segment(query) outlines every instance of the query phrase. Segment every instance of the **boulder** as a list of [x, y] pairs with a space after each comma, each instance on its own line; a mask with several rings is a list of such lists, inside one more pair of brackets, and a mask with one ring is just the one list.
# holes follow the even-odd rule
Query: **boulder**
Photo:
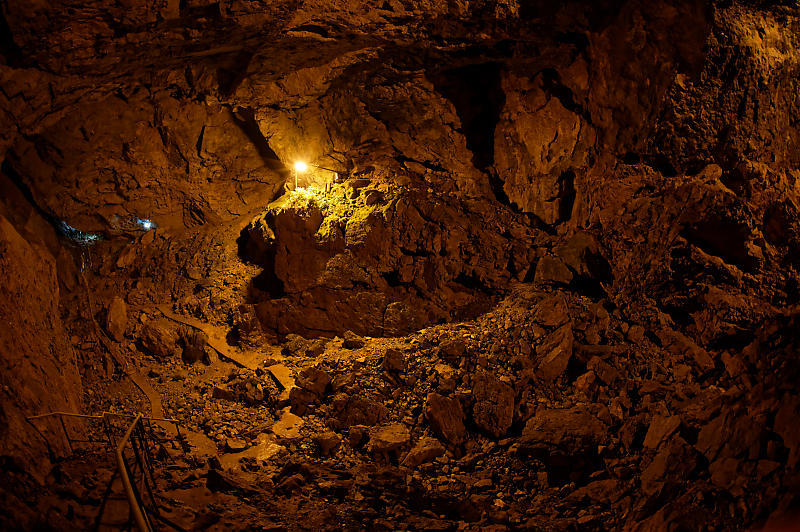
[[400, 423], [394, 423], [389, 425], [377, 427], [370, 431], [369, 450], [374, 453], [388, 454], [389, 453], [397, 453], [409, 444], [411, 437], [409, 429], [404, 425]]
[[140, 344], [147, 352], [157, 357], [164, 358], [178, 355], [178, 345], [177, 347], [178, 336], [175, 329], [171, 321], [164, 319], [156, 319], [147, 322], [143, 327], [140, 336]]
[[388, 409], [381, 403], [367, 397], [353, 397], [343, 394], [339, 394], [333, 398], [333, 407], [335, 418], [335, 424], [339, 427], [344, 428], [348, 428], [355, 425], [373, 426], [383, 421], [388, 413]]
[[338, 434], [332, 431], [327, 431], [315, 435], [313, 439], [319, 449], [322, 456], [328, 456], [335, 452], [341, 444], [341, 439]]
[[296, 385], [312, 393], [318, 398], [322, 397], [331, 381], [330, 375], [325, 371], [312, 367], [304, 368], [297, 377], [296, 381]]
[[127, 328], [128, 319], [127, 312], [127, 305], [123, 299], [116, 295], [111, 302], [108, 308], [106, 319], [106, 329], [112, 338], [120, 343], [124, 338], [125, 332]]
[[480, 372], [473, 380], [473, 394], [475, 401], [473, 408], [473, 420], [476, 425], [489, 435], [495, 438], [499, 438], [505, 435], [512, 423], [514, 410], [514, 392], [512, 388], [499, 380], [496, 376], [486, 372]]
[[536, 373], [539, 377], [546, 381], [550, 382], [554, 381], [563, 374], [568, 365], [573, 353], [573, 334], [571, 324], [567, 323], [548, 335], [536, 349], [538, 362]]
[[428, 395], [424, 412], [426, 418], [437, 435], [453, 445], [457, 445], [462, 444], [466, 430], [464, 423], [464, 414], [460, 403], [458, 399], [445, 397], [436, 393], [432, 393]]
[[651, 449], [657, 449], [662, 442], [668, 438], [680, 427], [681, 423], [680, 417], [676, 415], [672, 416], [667, 416], [655, 415], [652, 420], [644, 440], [644, 446]]
[[572, 281], [573, 275], [570, 270], [559, 257], [545, 256], [540, 259], [536, 267], [534, 278], [534, 284], [538, 286], [547, 285], [567, 285]]
[[414, 468], [424, 463], [443, 455], [446, 452], [444, 446], [435, 438], [426, 437], [419, 440], [403, 459], [402, 465], [410, 468]]
[[689, 475], [697, 466], [697, 452], [680, 437], [676, 435], [665, 445], [661, 449], [650, 464], [644, 470], [641, 475], [641, 489], [647, 495], [652, 495], [659, 492], [666, 484], [681, 485]]
[[382, 363], [382, 369], [389, 373], [401, 373], [405, 371], [406, 367], [406, 362], [404, 353], [399, 350], [390, 348], [385, 351]]
[[182, 358], [185, 363], [190, 364], [200, 361], [207, 363], [210, 361], [206, 351], [209, 337], [206, 333], [198, 329], [191, 327], [184, 327], [179, 332], [179, 339], [182, 346]]
[[547, 327], [556, 327], [565, 323], [570, 320], [569, 312], [566, 300], [563, 294], [558, 293], [543, 299], [536, 304], [533, 311], [533, 320], [540, 325]]
[[577, 455], [596, 451], [597, 446], [609, 441], [608, 426], [583, 407], [574, 407], [569, 409], [554, 409], [544, 408], [537, 410], [534, 416], [525, 425], [520, 441], [526, 445], [544, 447], [550, 449], [558, 449], [569, 455]]
[[346, 331], [343, 336], [343, 342], [342, 346], [347, 349], [357, 349], [362, 348], [365, 344], [364, 339], [351, 331]]

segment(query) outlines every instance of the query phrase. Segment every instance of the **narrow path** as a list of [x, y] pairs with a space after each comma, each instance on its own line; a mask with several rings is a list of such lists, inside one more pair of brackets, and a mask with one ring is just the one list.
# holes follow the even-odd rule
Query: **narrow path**
[[158, 305], [157, 308], [164, 316], [173, 321], [187, 325], [203, 332], [208, 336], [208, 345], [217, 352], [220, 356], [230, 360], [242, 367], [255, 370], [260, 362], [265, 358], [264, 354], [254, 351], [238, 351], [228, 345], [226, 338], [226, 332], [223, 328], [214, 326], [200, 321], [194, 318], [182, 316], [174, 313], [168, 304]]
[[131, 381], [138, 387], [148, 400], [151, 406], [151, 413], [150, 417], [157, 418], [164, 418], [163, 408], [160, 396], [150, 383], [149, 379], [135, 369], [131, 369], [128, 363], [119, 353], [118, 346], [105, 332], [97, 321], [94, 302], [86, 278], [83, 257], [82, 255], [80, 269], [83, 286], [86, 292], [90, 315], [94, 328], [97, 337], [114, 361]]

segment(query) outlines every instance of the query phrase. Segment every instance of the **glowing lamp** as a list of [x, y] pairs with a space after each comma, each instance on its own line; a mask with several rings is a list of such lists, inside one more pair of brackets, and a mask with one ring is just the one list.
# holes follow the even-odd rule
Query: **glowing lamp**
[[295, 170], [298, 172], [302, 173], [307, 171], [308, 170], [308, 166], [305, 162], [299, 161], [297, 161], [294, 166]]
[[152, 222], [149, 220], [145, 220], [142, 222], [142, 226], [145, 231], [149, 231], [152, 227]]

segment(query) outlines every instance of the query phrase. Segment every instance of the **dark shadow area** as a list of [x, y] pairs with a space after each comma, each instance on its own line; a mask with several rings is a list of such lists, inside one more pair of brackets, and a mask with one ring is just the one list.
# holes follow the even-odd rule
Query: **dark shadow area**
[[5, 64], [14, 68], [25, 67], [22, 51], [15, 42], [10, 28], [4, 14], [6, 2], [4, 0], [0, 6], [0, 55], [2, 55]]
[[217, 68], [217, 75], [220, 92], [224, 95], [230, 96], [242, 82], [246, 78], [248, 67], [254, 55], [251, 51], [241, 51], [234, 56], [228, 65]]
[[712, 219], [695, 223], [681, 232], [682, 236], [709, 254], [722, 258], [725, 262], [738, 266], [747, 271], [751, 271], [757, 267], [758, 263], [754, 258], [749, 255], [746, 245], [749, 235], [749, 228], [739, 223], [722, 219]]
[[235, 124], [245, 133], [252, 143], [257, 149], [266, 167], [278, 173], [284, 178], [288, 176], [290, 172], [269, 145], [269, 141], [262, 134], [255, 118], [255, 112], [249, 108], [239, 110], [233, 114]]
[[453, 104], [461, 121], [462, 131], [466, 138], [467, 147], [473, 152], [473, 165], [482, 170], [494, 163], [494, 134], [506, 98], [501, 85], [501, 64], [493, 62], [488, 63], [469, 65], [441, 72], [430, 77], [437, 91]]
[[274, 299], [282, 297], [285, 293], [283, 281], [279, 279], [275, 273], [275, 250], [263, 239], [258, 238], [256, 229], [251, 225], [243, 229], [237, 241], [238, 255], [242, 261], [263, 267], [263, 271], [251, 281], [247, 298], [247, 303], [254, 303], [262, 299], [259, 293], [265, 293]]

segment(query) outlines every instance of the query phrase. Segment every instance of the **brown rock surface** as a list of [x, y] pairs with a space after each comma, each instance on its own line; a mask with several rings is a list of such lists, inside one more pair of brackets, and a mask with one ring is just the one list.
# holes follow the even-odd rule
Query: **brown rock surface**
[[434, 393], [428, 395], [425, 408], [425, 416], [433, 429], [438, 435], [450, 444], [457, 445], [462, 442], [466, 429], [464, 425], [464, 415], [458, 398], [450, 398]]
[[473, 394], [474, 400], [472, 417], [475, 424], [490, 435], [496, 438], [503, 437], [510, 427], [513, 419], [514, 405], [514, 392], [512, 388], [490, 373], [480, 373], [473, 378]]

